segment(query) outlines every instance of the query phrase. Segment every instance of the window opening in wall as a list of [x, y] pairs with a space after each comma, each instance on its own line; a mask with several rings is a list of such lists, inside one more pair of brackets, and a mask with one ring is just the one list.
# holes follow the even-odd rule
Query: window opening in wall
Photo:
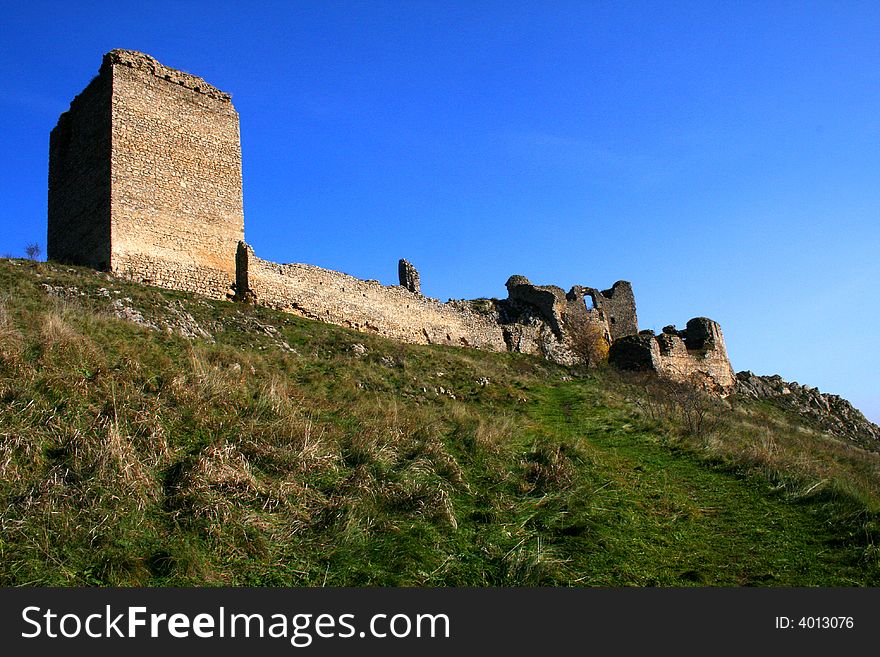
[[587, 310], [593, 310], [595, 307], [594, 301], [591, 295], [585, 295], [584, 298], [584, 303]]

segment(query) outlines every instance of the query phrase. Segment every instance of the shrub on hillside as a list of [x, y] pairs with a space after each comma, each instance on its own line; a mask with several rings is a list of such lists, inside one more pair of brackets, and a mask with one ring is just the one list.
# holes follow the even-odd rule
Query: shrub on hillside
[[602, 329], [594, 323], [570, 323], [566, 328], [574, 353], [581, 358], [588, 367], [595, 367], [607, 362], [610, 345]]

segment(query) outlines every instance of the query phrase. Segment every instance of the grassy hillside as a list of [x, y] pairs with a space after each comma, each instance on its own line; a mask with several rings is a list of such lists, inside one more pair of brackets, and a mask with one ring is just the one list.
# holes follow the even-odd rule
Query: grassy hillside
[[27, 261], [0, 260], [0, 585], [639, 585], [880, 585], [880, 456], [833, 438], [764, 403], [711, 401], [610, 371], [572, 372], [532, 357], [397, 343], [267, 310], [133, 285], [91, 271]]

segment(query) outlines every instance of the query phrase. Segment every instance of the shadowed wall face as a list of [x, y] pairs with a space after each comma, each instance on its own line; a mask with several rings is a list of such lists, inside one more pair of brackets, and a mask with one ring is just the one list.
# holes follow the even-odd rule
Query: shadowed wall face
[[97, 76], [71, 103], [69, 111], [63, 113], [50, 135], [48, 205], [47, 257], [52, 260], [106, 270], [110, 265], [110, 229], [111, 95], [112, 87], [110, 76]]

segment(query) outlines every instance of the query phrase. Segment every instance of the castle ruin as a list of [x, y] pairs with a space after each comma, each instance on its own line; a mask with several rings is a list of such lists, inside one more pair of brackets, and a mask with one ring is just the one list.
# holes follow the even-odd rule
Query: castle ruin
[[568, 366], [591, 360], [583, 341], [599, 341], [610, 348], [609, 359], [623, 368], [652, 370], [679, 381], [698, 377], [705, 387], [725, 395], [736, 384], [718, 324], [705, 318], [692, 319], [682, 332], [668, 326], [660, 336], [639, 331], [631, 284], [620, 280], [607, 290], [575, 285], [567, 293], [560, 287], [535, 285], [523, 276], [511, 276], [507, 283], [508, 298], [442, 302], [422, 296], [418, 270], [405, 259], [398, 264], [400, 286], [386, 286], [307, 264], [279, 264], [260, 259], [244, 240], [239, 122], [230, 96], [195, 76], [168, 68], [144, 53], [117, 49], [106, 54], [98, 74], [60, 118], [50, 137], [47, 257], [53, 260], [105, 270], [132, 280], [215, 298], [249, 302], [409, 343], [446, 345], [535, 354]]

